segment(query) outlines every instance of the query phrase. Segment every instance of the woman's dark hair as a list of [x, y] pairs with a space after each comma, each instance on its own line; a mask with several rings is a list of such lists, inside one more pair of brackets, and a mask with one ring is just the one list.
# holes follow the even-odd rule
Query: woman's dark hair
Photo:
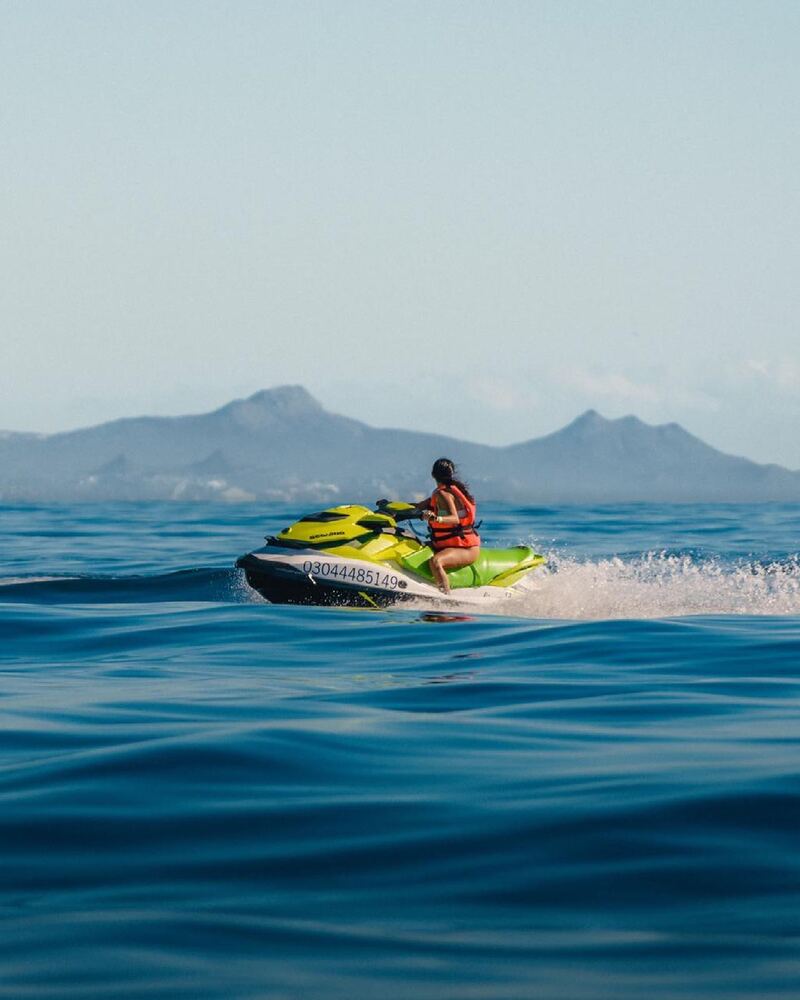
[[467, 485], [462, 481], [456, 477], [456, 467], [452, 460], [445, 458], [439, 458], [434, 462], [431, 473], [432, 477], [439, 483], [448, 486], [452, 484], [456, 486], [471, 502], [475, 502], [473, 497]]

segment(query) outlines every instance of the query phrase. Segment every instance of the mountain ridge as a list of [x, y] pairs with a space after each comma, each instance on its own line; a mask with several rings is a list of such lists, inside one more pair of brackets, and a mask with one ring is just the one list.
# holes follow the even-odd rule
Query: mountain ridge
[[430, 462], [441, 454], [452, 455], [482, 498], [517, 502], [730, 501], [800, 501], [800, 472], [720, 452], [675, 422], [651, 426], [632, 414], [610, 420], [591, 408], [557, 431], [502, 447], [479, 444], [438, 433], [374, 427], [354, 418], [328, 412], [303, 386], [286, 385], [260, 391], [201, 414], [129, 417], [50, 435], [0, 432], [0, 501], [183, 499], [349, 501], [371, 502], [376, 495], [415, 496], [428, 489]]

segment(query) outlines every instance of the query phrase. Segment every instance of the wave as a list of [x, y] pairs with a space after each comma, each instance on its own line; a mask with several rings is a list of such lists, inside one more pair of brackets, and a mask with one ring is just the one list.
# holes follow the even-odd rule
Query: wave
[[110, 603], [187, 601], [239, 603], [263, 600], [246, 585], [241, 571], [230, 568], [193, 568], [164, 574], [133, 576], [19, 576], [0, 578], [0, 593], [4, 600], [32, 601], [38, 603]]
[[[644, 619], [706, 615], [800, 616], [800, 557], [794, 556], [784, 560], [726, 562], [720, 559], [661, 551], [625, 557], [582, 559], [560, 553], [550, 553], [547, 566], [538, 573], [530, 591], [497, 610], [503, 615], [522, 618], [567, 620]], [[263, 599], [247, 586], [241, 571], [231, 568], [200, 568], [153, 575], [60, 577], [43, 575], [0, 578], [2, 599], [41, 603], [213, 602], [230, 603], [263, 603]]]

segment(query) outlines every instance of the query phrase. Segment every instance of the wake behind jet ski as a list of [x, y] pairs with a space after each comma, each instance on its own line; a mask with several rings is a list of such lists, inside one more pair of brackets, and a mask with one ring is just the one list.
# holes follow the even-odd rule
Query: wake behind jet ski
[[487, 608], [530, 589], [530, 574], [545, 563], [545, 558], [525, 545], [502, 549], [482, 548], [472, 564], [446, 571], [451, 593], [445, 594], [435, 584], [430, 562], [434, 552], [426, 540], [401, 525], [406, 521], [424, 516], [421, 507], [406, 503], [378, 501], [374, 510], [361, 505], [340, 505], [305, 516], [276, 535], [267, 538], [265, 546], [239, 558], [236, 565], [244, 571], [248, 584], [272, 603], [384, 607], [414, 599], [438, 606], [468, 605]]

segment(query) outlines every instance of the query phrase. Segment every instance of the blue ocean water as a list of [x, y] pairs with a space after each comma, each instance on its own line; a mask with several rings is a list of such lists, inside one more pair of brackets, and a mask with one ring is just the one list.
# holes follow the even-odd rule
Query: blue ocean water
[[270, 606], [250, 592], [232, 562], [301, 513], [286, 506], [122, 505], [0, 507], [0, 847], [0, 996], [18, 998], [191, 998], [461, 1000], [797, 997], [800, 984], [800, 506], [482, 507], [486, 540], [532, 543], [551, 558], [536, 592], [504, 616], [442, 614], [415, 607], [381, 612]]

